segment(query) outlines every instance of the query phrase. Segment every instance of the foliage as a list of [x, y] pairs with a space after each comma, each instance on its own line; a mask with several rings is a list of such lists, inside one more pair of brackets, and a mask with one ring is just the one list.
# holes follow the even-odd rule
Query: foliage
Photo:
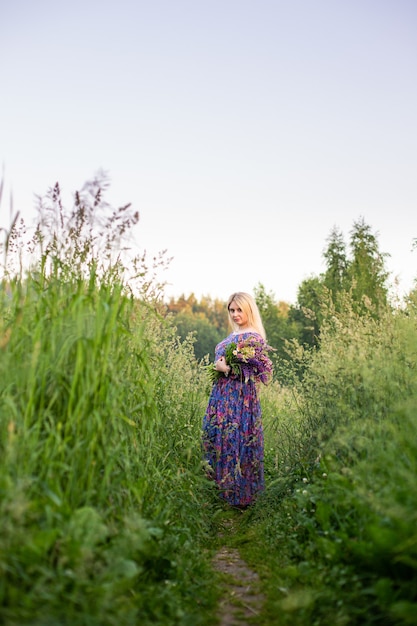
[[176, 300], [172, 297], [166, 306], [166, 315], [173, 315], [173, 321], [177, 329], [180, 339], [184, 340], [191, 336], [193, 339], [194, 351], [195, 357], [199, 360], [203, 359], [209, 355], [214, 353], [214, 348], [226, 335], [228, 331], [228, 324], [226, 308], [224, 303], [217, 299], [212, 299], [207, 296], [203, 297], [198, 301], [192, 293], [188, 298], [182, 296]]
[[322, 329], [320, 351], [300, 352], [297, 356], [305, 360], [305, 376], [291, 389], [282, 389], [271, 398], [267, 388], [263, 394], [268, 485], [262, 500], [247, 520], [251, 542], [246, 542], [243, 549], [249, 561], [263, 563], [260, 570], [268, 595], [264, 616], [267, 625], [279, 611], [281, 624], [413, 624], [417, 605], [416, 503], [415, 475], [417, 468], [417, 379], [416, 375], [417, 347], [415, 308], [386, 312], [377, 319], [360, 314], [346, 295], [342, 314], [333, 310]]
[[383, 314], [388, 304], [388, 290], [387, 285], [388, 273], [385, 268], [385, 258], [389, 255], [380, 252], [377, 237], [362, 218], [353, 224], [350, 240], [350, 258], [348, 258], [342, 232], [338, 228], [333, 228], [327, 240], [327, 247], [323, 253], [326, 264], [326, 271], [318, 276], [312, 276], [306, 279], [298, 286], [297, 305], [290, 310], [290, 318], [299, 328], [299, 334], [295, 336], [303, 346], [319, 347], [321, 329], [329, 310], [343, 311], [346, 294], [350, 294], [351, 301], [356, 312], [366, 316], [371, 315], [376, 318]]
[[311, 347], [315, 347], [319, 344], [320, 329], [323, 319], [323, 305], [328, 293], [321, 278], [312, 276], [301, 283], [298, 289], [297, 296], [297, 306], [292, 308], [290, 312], [290, 318], [292, 322], [299, 326], [299, 333], [297, 338], [302, 345]]
[[267, 293], [264, 286], [260, 283], [255, 287], [254, 292], [255, 297], [263, 322], [268, 342], [273, 346], [274, 350], [270, 355], [276, 370], [281, 360], [288, 358], [288, 353], [286, 347], [287, 342], [300, 337], [300, 329], [298, 324], [292, 316], [292, 309], [289, 304], [282, 302], [276, 302], [276, 297], [272, 292]]
[[348, 262], [346, 250], [346, 246], [342, 232], [338, 228], [334, 227], [331, 231], [327, 241], [327, 247], [323, 254], [326, 264], [326, 271], [323, 280], [324, 285], [331, 293], [335, 295], [343, 291], [348, 290], [347, 280]]
[[192, 337], [195, 359], [200, 360], [214, 353], [214, 348], [224, 337], [227, 331], [219, 329], [212, 325], [206, 316], [200, 313], [196, 314], [181, 312], [172, 317], [172, 323], [176, 326], [179, 338], [184, 341]]
[[[201, 420], [207, 400], [207, 351], [194, 358], [196, 319], [208, 337], [208, 323], [223, 337], [228, 333], [224, 303], [191, 297], [164, 307], [159, 297], [162, 287], [157, 274], [166, 264], [164, 253], [149, 263], [143, 253], [132, 257], [128, 235], [139, 219], [129, 204], [115, 211], [103, 200], [107, 184], [98, 176], [75, 195], [72, 210], [65, 210], [58, 184], [39, 203], [39, 218], [33, 236], [16, 214], [8, 231], [3, 229], [0, 336], [0, 621], [7, 626], [207, 625], [214, 622], [215, 603], [220, 591], [209, 562], [221, 509], [211, 482], [205, 479], [200, 452]], [[259, 571], [267, 598], [260, 623], [300, 625], [410, 625], [415, 622], [417, 577], [416, 531], [417, 413], [417, 295], [413, 289], [400, 310], [386, 306], [384, 259], [369, 228], [360, 221], [354, 227], [353, 258], [346, 262], [341, 233], [332, 233], [327, 253], [328, 274], [301, 284], [299, 308], [285, 307], [259, 285], [256, 293], [271, 345], [280, 349], [273, 382], [260, 390], [265, 434], [265, 474], [268, 486], [253, 508], [242, 516], [238, 544], [243, 555]]]
[[132, 232], [139, 221], [139, 214], [129, 203], [114, 210], [104, 198], [109, 186], [105, 173], [100, 172], [91, 180], [87, 181], [80, 191], [75, 191], [73, 204], [69, 209], [64, 205], [59, 182], [50, 188], [45, 196], [38, 198], [34, 232], [30, 237], [31, 228], [16, 214], [8, 231], [4, 231], [4, 240], [0, 245], [3, 252], [3, 279], [7, 280], [17, 276], [22, 281], [27, 271], [41, 280], [44, 275], [52, 276], [57, 280], [71, 280], [75, 276], [88, 280], [91, 275], [96, 279], [118, 280], [137, 297], [156, 300], [161, 294], [165, 283], [159, 281], [159, 274], [170, 262], [164, 250], [149, 261], [145, 252], [132, 254], [135, 246]]
[[355, 222], [352, 230], [350, 244], [352, 252], [352, 259], [348, 266], [347, 277], [351, 287], [353, 300], [355, 304], [355, 309], [360, 313], [369, 313], [370, 308], [369, 303], [373, 306], [372, 315], [376, 316], [387, 306], [387, 289], [386, 284], [388, 273], [385, 268], [385, 258], [389, 255], [380, 252], [376, 235], [371, 232], [371, 228], [362, 219]]
[[[50, 204], [41, 204], [42, 218], [30, 243], [32, 258], [30, 268], [13, 270], [14, 253], [25, 248], [23, 229], [17, 230], [16, 219], [4, 243], [4, 277], [0, 291], [0, 526], [0, 621], [8, 626], [29, 624], [33, 626], [61, 625], [206, 624], [215, 598], [205, 547], [211, 532], [211, 489], [204, 478], [199, 450], [201, 406], [205, 398], [204, 370], [194, 359], [190, 345], [179, 343], [174, 329], [159, 317], [152, 295], [159, 291], [146, 272], [127, 283], [123, 255], [124, 227], [134, 226], [127, 210], [101, 220], [101, 191], [76, 199], [74, 210], [67, 213], [60, 203], [58, 187], [53, 188]], [[143, 294], [141, 299], [132, 297], [132, 292]]]

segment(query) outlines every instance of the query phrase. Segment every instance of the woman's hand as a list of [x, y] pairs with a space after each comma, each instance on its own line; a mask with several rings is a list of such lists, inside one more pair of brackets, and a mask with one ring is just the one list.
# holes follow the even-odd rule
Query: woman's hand
[[230, 370], [231, 369], [229, 365], [227, 365], [226, 360], [224, 356], [221, 356], [215, 363], [215, 369], [218, 371], [223, 372], [226, 376], [229, 374]]

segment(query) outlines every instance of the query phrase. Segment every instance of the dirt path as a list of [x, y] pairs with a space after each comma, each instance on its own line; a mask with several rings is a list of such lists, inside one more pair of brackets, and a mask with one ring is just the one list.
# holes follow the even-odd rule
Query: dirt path
[[[256, 618], [260, 612], [264, 598], [260, 592], [259, 577], [240, 556], [238, 549], [226, 545], [222, 545], [213, 559], [213, 565], [215, 569], [224, 575], [224, 592], [218, 608], [219, 626], [252, 626], [257, 623]], [[220, 539], [233, 532], [235, 528], [232, 520], [224, 520], [225, 530], [219, 533]]]

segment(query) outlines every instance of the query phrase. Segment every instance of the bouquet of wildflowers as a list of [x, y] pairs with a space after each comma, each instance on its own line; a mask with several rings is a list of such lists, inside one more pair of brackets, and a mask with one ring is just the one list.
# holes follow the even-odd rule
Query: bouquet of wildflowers
[[[237, 342], [232, 342], [226, 347], [225, 356], [226, 363], [231, 367], [230, 374], [238, 378], [243, 382], [250, 380], [259, 381], [265, 384], [269, 382], [272, 377], [272, 373], [273, 365], [267, 353], [274, 349], [267, 344], [253, 337], [248, 338]], [[213, 363], [209, 367], [209, 375], [213, 383], [226, 375], [215, 369]]]

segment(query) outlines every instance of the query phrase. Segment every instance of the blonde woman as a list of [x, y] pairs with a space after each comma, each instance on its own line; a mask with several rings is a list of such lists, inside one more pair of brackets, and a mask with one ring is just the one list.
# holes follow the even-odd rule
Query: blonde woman
[[[264, 447], [261, 409], [258, 393], [259, 382], [267, 383], [272, 375], [272, 363], [267, 355], [270, 348], [266, 341], [265, 332], [257, 304], [252, 296], [242, 291], [231, 294], [227, 304], [230, 325], [232, 332], [216, 346], [214, 368], [218, 374], [212, 388], [203, 422], [203, 446], [205, 458], [208, 464], [210, 478], [214, 479], [219, 489], [219, 495], [230, 505], [240, 508], [245, 508], [254, 502], [258, 493], [264, 489], [263, 451]], [[232, 350], [235, 365], [227, 361], [228, 347]]]

